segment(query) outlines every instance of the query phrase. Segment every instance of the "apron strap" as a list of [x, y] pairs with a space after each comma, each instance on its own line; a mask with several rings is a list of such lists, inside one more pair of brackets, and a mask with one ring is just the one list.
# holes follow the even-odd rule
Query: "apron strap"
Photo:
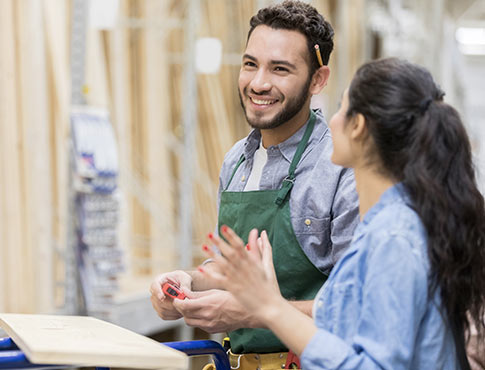
[[294, 184], [295, 178], [295, 171], [298, 164], [305, 150], [310, 138], [314, 128], [316, 119], [316, 114], [310, 109], [310, 120], [308, 124], [302, 139], [299, 144], [296, 151], [289, 168], [289, 172], [287, 177], [283, 181], [282, 186], [279, 192], [275, 201], [276, 205], [282, 205], [288, 195]]
[[242, 153], [234, 169], [227, 185], [225, 189], [224, 189], [226, 192], [233, 179], [239, 167], [245, 160], [245, 157]]
[[[287, 177], [283, 181], [282, 186], [275, 201], [276, 205], [281, 205], [284, 201], [293, 186], [295, 179], [295, 171], [298, 164], [307, 145], [314, 128], [316, 119], [316, 115], [313, 110], [310, 110], [310, 120], [308, 124], [302, 139], [299, 144], [296, 151], [289, 168], [289, 172]], [[245, 160], [244, 154], [241, 155], [232, 173], [228, 183], [224, 190], [226, 191], [230, 185], [237, 171], [240, 166]]]

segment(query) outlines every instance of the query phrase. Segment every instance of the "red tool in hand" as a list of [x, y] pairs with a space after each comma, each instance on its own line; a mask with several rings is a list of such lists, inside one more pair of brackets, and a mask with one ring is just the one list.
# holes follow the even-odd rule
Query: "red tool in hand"
[[185, 294], [180, 290], [180, 288], [172, 284], [167, 282], [162, 285], [162, 289], [165, 295], [166, 295], [174, 299], [180, 299], [182, 300], [186, 298]]

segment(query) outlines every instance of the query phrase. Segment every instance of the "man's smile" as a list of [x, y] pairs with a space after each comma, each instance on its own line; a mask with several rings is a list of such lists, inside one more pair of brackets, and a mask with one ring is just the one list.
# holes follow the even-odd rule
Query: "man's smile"
[[278, 100], [268, 100], [264, 99], [250, 98], [251, 99], [253, 103], [260, 105], [269, 105], [274, 103]]
[[253, 97], [249, 96], [250, 101], [254, 104], [252, 105], [261, 106], [270, 106], [278, 102], [278, 99], [274, 99], [262, 98]]

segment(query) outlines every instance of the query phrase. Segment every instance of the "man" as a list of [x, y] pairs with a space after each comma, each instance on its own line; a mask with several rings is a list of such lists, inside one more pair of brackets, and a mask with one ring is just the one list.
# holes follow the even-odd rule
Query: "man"
[[[245, 240], [252, 228], [267, 231], [273, 248], [273, 260], [281, 291], [297, 308], [311, 316], [313, 300], [339, 256], [351, 241], [353, 231], [358, 221], [358, 203], [352, 171], [331, 164], [332, 145], [330, 133], [321, 112], [310, 110], [311, 96], [320, 93], [329, 78], [328, 60], [333, 47], [333, 29], [311, 5], [296, 1], [286, 1], [280, 4], [260, 10], [252, 19], [239, 77], [239, 92], [241, 103], [248, 122], [254, 130], [227, 153], [220, 174], [218, 227], [229, 225]], [[287, 349], [271, 332], [265, 329], [241, 307], [230, 293], [209, 285], [199, 271], [176, 271], [158, 276], [151, 286], [152, 303], [159, 316], [166, 320], [183, 317], [187, 325], [199, 327], [209, 332], [229, 332], [233, 360], [238, 361], [242, 368], [255, 365], [265, 369], [265, 361], [277, 358], [284, 363]], [[174, 301], [164, 296], [160, 286], [168, 280], [179, 284], [189, 299]], [[204, 264], [204, 269], [214, 268], [210, 261]]]

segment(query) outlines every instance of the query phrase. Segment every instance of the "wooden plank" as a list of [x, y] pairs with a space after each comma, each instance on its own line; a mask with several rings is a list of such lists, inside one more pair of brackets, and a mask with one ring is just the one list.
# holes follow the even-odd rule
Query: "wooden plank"
[[20, 157], [20, 142], [18, 125], [17, 94], [17, 62], [15, 56], [16, 47], [15, 38], [15, 14], [14, 10], [15, 0], [1, 2], [0, 21], [0, 45], [2, 56], [0, 63], [1, 67], [2, 81], [0, 88], [0, 104], [2, 108], [0, 112], [0, 121], [2, 125], [2, 147], [3, 153], [2, 157], [6, 180], [3, 184], [4, 201], [3, 205], [4, 209], [2, 221], [6, 231], [4, 237], [2, 249], [4, 249], [5, 255], [2, 271], [6, 282], [5, 287], [1, 294], [5, 297], [4, 309], [19, 312], [22, 307], [20, 303], [21, 297], [24, 293], [19, 284], [22, 279], [23, 264], [20, 249], [23, 242], [21, 206]]
[[17, 3], [17, 31], [19, 36], [18, 55], [20, 93], [19, 98], [21, 138], [23, 150], [22, 166], [23, 210], [23, 231], [26, 236], [23, 246], [22, 263], [25, 267], [22, 279], [24, 292], [26, 296], [23, 302], [22, 312], [45, 312], [51, 310], [53, 299], [52, 250], [52, 233], [51, 170], [48, 152], [50, 147], [47, 114], [47, 93], [45, 47], [41, 3], [35, 0], [28, 0]]
[[[174, 210], [175, 188], [169, 149], [165, 144], [167, 135], [171, 135], [171, 97], [165, 92], [170, 91], [169, 78], [169, 71], [166, 42], [166, 33], [155, 27], [150, 27], [145, 30], [143, 40], [145, 44], [143, 50], [145, 54], [144, 63], [144, 88], [146, 97], [144, 107], [145, 113], [147, 159], [146, 164], [148, 181], [147, 190], [154, 208], [150, 215], [150, 258], [152, 275], [177, 268], [173, 250], [177, 248], [174, 236]], [[143, 12], [144, 18], [149, 22], [154, 19], [162, 19], [169, 14], [168, 3], [155, 0], [148, 0], [143, 3], [144, 7]]]
[[15, 168], [16, 155], [15, 148], [15, 143], [9, 142], [16, 130], [16, 117], [15, 94], [16, 90], [15, 69], [15, 52], [13, 14], [13, 0], [0, 1], [0, 52], [2, 56], [0, 60], [0, 203], [1, 211], [0, 242], [2, 246], [0, 250], [0, 258], [4, 264], [0, 272], [0, 310], [5, 311], [9, 309], [12, 298], [8, 293], [17, 287], [9, 278], [11, 255], [8, 251], [12, 244], [18, 242], [19, 216], [15, 209], [14, 197], [18, 196], [18, 189], [12, 189], [12, 181], [17, 181], [18, 173], [11, 173]]
[[[132, 175], [134, 178], [137, 186], [131, 188], [131, 207], [133, 215], [132, 221], [132, 232], [136, 242], [134, 246], [133, 255], [137, 262], [147, 262], [149, 249], [148, 240], [150, 225], [148, 221], [148, 215], [143, 205], [142, 194], [138, 193], [144, 191], [145, 185], [147, 179], [146, 168], [146, 149], [144, 146], [145, 129], [143, 105], [142, 103], [145, 97], [142, 77], [144, 72], [141, 67], [144, 63], [143, 44], [141, 40], [142, 29], [135, 28], [129, 30], [129, 56], [130, 68], [129, 89], [132, 94], [130, 123], [132, 154], [130, 159]], [[134, 18], [141, 18], [140, 13], [141, 3], [131, 0], [128, 3], [128, 16]], [[147, 265], [138, 263], [133, 266], [136, 274], [148, 274]]]
[[106, 61], [106, 53], [104, 52], [102, 38], [102, 31], [88, 27], [86, 34], [86, 59], [85, 84], [87, 88], [86, 99], [87, 104], [100, 107], [108, 107], [109, 103], [108, 92], [108, 83]]
[[[130, 73], [129, 44], [129, 31], [118, 25], [112, 30], [107, 32], [107, 51], [108, 65], [110, 66], [111, 98], [111, 110], [114, 129], [116, 133], [119, 151], [118, 153], [120, 167], [119, 178], [119, 185], [123, 193], [120, 206], [119, 244], [125, 253], [125, 259], [127, 267], [126, 275], [132, 275], [133, 271], [132, 254], [132, 232], [133, 216], [130, 189], [130, 185], [133, 181], [131, 161], [132, 154], [131, 133], [132, 99], [131, 90], [129, 85]], [[128, 5], [127, 0], [122, 0], [120, 6], [120, 18], [126, 17]]]
[[82, 316], [26, 315], [18, 314], [0, 314], [0, 325], [33, 363], [115, 367], [155, 369], [188, 369], [188, 357], [183, 353], [172, 349], [148, 338], [104, 321], [90, 317]]
[[22, 36], [22, 49], [20, 54], [21, 78], [22, 99], [20, 103], [22, 108], [22, 140], [25, 144], [24, 157], [24, 186], [26, 195], [25, 204], [25, 219], [29, 226], [30, 231], [26, 245], [26, 261], [22, 261], [27, 268], [25, 277], [33, 291], [27, 306], [22, 312], [46, 312], [52, 310], [52, 306], [54, 285], [52, 271], [53, 254], [52, 231], [52, 220], [51, 216], [54, 212], [51, 197], [51, 189], [50, 140], [49, 124], [47, 119], [48, 93], [46, 77], [45, 38], [41, 3], [35, 0], [30, 0], [19, 3], [20, 16], [24, 21], [25, 30]]
[[[68, 201], [68, 147], [70, 100], [71, 93], [70, 89], [69, 52], [69, 17], [65, 16], [70, 13], [70, 3], [63, 0], [43, 2], [44, 28], [46, 43], [49, 111], [49, 122], [50, 142], [49, 157], [52, 175], [51, 186], [52, 212], [50, 216], [52, 221], [52, 232], [53, 242], [61, 252], [65, 252], [67, 243]], [[62, 254], [53, 254], [53, 273], [55, 281], [65, 281], [65, 261]], [[65, 300], [65, 290], [57, 286], [54, 292], [54, 306], [61, 306]]]
[[34, 282], [31, 249], [31, 237], [33, 230], [32, 220], [29, 216], [29, 211], [28, 206], [31, 201], [30, 183], [31, 181], [31, 165], [28, 151], [30, 150], [28, 137], [25, 135], [28, 130], [29, 114], [26, 109], [29, 102], [29, 89], [31, 84], [35, 84], [35, 81], [28, 81], [30, 59], [25, 56], [29, 53], [28, 47], [26, 43], [28, 39], [28, 24], [30, 20], [28, 15], [23, 15], [25, 2], [16, 2], [14, 9], [16, 29], [17, 82], [17, 121], [19, 149], [18, 154], [20, 201], [19, 203], [21, 219], [22, 239], [22, 243], [16, 247], [17, 253], [18, 263], [22, 264], [22, 268], [18, 272], [19, 281], [25, 282], [23, 288], [24, 294], [18, 297], [20, 308], [19, 312], [27, 313], [33, 311], [25, 311], [33, 308], [32, 307], [34, 291], [33, 286]]

